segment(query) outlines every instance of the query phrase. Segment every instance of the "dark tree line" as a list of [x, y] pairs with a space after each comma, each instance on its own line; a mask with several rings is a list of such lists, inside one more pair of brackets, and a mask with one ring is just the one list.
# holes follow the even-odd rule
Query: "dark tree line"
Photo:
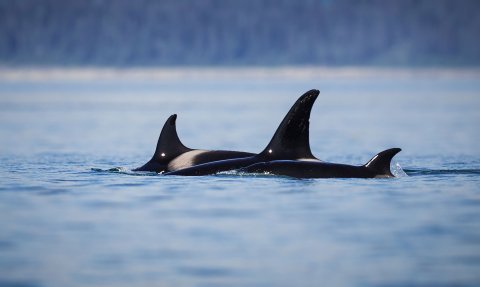
[[90, 65], [113, 66], [202, 65], [389, 65], [436, 66], [440, 65], [459, 66], [480, 64], [480, 1], [474, 0], [250, 0], [0, 0], [0, 65]]

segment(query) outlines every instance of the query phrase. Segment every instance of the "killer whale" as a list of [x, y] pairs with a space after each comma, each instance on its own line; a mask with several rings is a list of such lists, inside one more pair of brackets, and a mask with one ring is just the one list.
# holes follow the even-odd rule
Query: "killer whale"
[[146, 163], [140, 167], [133, 169], [133, 171], [145, 171], [161, 173], [189, 167], [195, 165], [215, 161], [236, 158], [246, 157], [254, 155], [253, 153], [239, 151], [217, 150], [210, 150], [192, 149], [185, 146], [179, 139], [176, 128], [176, 123], [177, 115], [173, 113], [166, 121], [160, 133], [155, 151], [151, 159]]
[[245, 168], [240, 169], [241, 172], [254, 173], [263, 173], [286, 176], [298, 178], [385, 178], [394, 177], [390, 170], [390, 165], [392, 158], [402, 149], [398, 148], [393, 148], [381, 152], [376, 155], [369, 161], [365, 165], [357, 166], [325, 162], [300, 161], [284, 160], [271, 161], [267, 162], [256, 163]]
[[320, 92], [316, 88], [303, 94], [293, 105], [280, 124], [269, 143], [262, 152], [258, 154], [241, 158], [223, 160], [201, 164], [171, 172], [164, 173], [164, 175], [172, 175], [197, 176], [214, 174], [220, 172], [238, 169], [246, 167], [256, 163], [275, 160], [319, 161], [311, 152], [309, 140], [309, 120], [312, 107]]

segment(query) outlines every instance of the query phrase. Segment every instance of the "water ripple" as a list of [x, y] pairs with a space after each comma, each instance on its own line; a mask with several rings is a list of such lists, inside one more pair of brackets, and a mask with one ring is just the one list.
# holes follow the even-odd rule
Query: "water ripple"
[[157, 176], [160, 174], [153, 172], [142, 172], [132, 171], [124, 167], [117, 167], [113, 168], [106, 169], [94, 168], [89, 169], [93, 172], [103, 174], [121, 174], [135, 176]]
[[410, 176], [435, 175], [480, 175], [480, 169], [404, 169], [405, 173]]
[[177, 267], [177, 271], [181, 274], [186, 275], [198, 277], [224, 277], [233, 275], [233, 271], [230, 269], [221, 267], [217, 267], [201, 266], [202, 267], [194, 266], [183, 266], [181, 267]]

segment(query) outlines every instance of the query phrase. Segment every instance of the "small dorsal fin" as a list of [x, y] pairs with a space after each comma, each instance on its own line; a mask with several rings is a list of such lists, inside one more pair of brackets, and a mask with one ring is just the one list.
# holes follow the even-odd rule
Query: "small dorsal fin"
[[376, 174], [377, 176], [384, 177], [391, 177], [395, 176], [391, 173], [390, 166], [392, 158], [399, 152], [402, 150], [399, 148], [392, 148], [381, 152], [376, 155], [369, 161], [365, 164], [365, 167], [372, 169]]
[[314, 89], [307, 92], [300, 97], [291, 108], [282, 121], [277, 129], [270, 142], [260, 154], [262, 156], [268, 157], [272, 159], [298, 159], [302, 158], [309, 159], [315, 159], [311, 151], [309, 141], [309, 120], [311, 111], [314, 103], [320, 92]]
[[168, 118], [163, 127], [158, 140], [155, 152], [151, 160], [162, 161], [165, 159], [169, 159], [170, 160], [179, 155], [186, 152], [192, 150], [183, 145], [178, 136], [176, 129], [176, 121], [177, 115], [173, 114]]
[[158, 140], [155, 152], [151, 159], [146, 163], [142, 166], [132, 170], [135, 171], [164, 172], [166, 169], [169, 162], [176, 157], [184, 153], [193, 150], [184, 146], [180, 140], [177, 134], [176, 127], [176, 121], [177, 115], [173, 114], [168, 118], [163, 127]]

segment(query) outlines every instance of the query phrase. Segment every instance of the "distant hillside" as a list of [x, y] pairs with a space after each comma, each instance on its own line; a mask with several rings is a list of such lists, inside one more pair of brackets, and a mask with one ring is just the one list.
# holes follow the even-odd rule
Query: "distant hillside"
[[436, 66], [480, 66], [480, 1], [474, 0], [233, 0], [0, 0], [0, 65], [10, 65], [69, 66], [74, 65], [97, 66], [238, 65], [349, 65]]

